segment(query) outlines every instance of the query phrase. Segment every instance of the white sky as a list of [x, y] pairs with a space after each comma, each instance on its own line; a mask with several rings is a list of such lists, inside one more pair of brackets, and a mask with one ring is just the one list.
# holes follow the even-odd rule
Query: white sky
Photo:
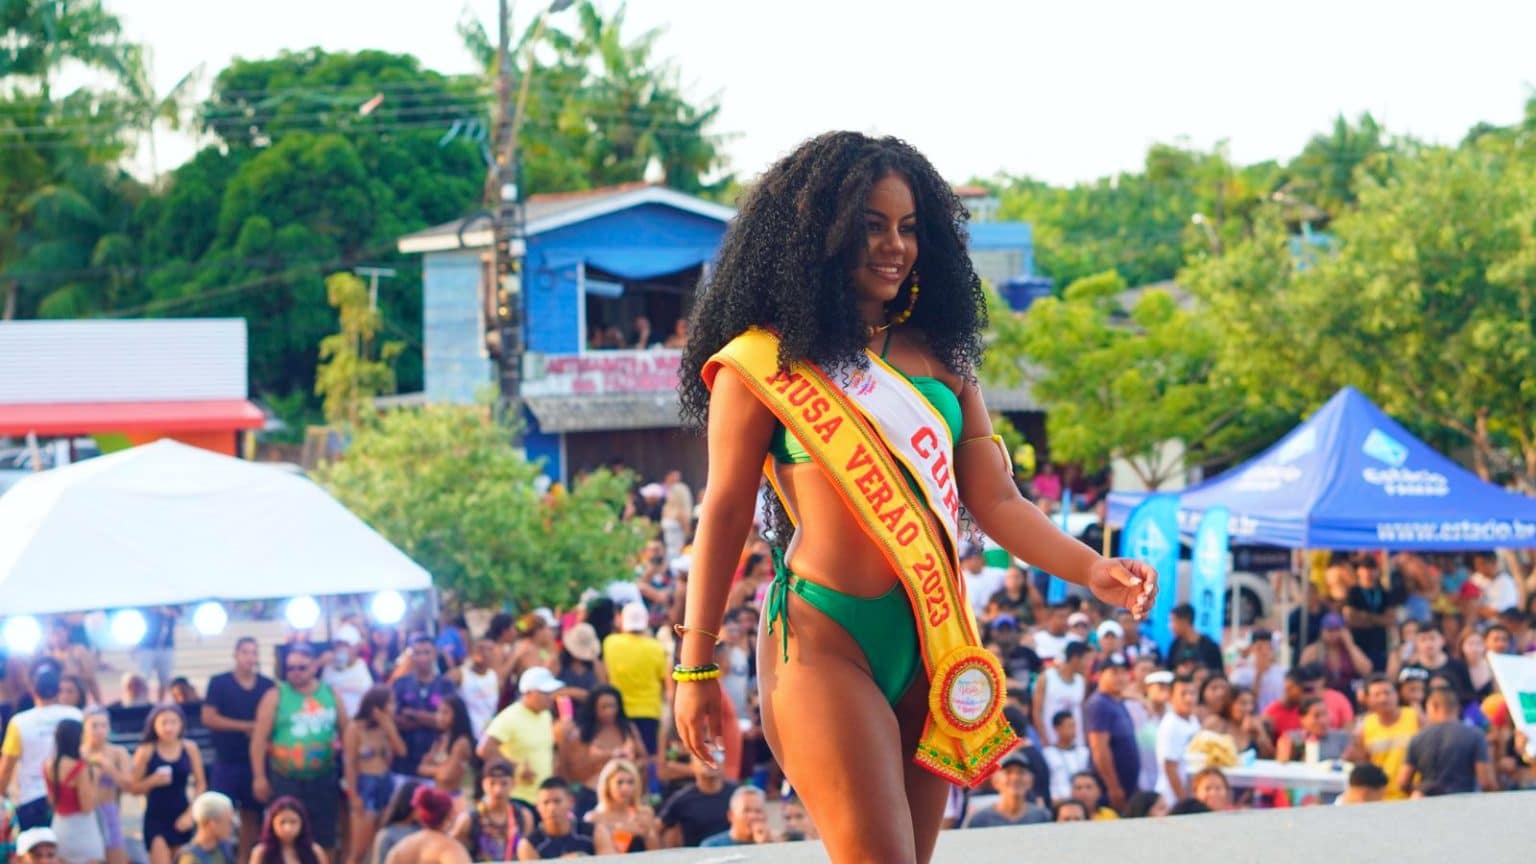
[[[736, 134], [727, 147], [733, 170], [750, 177], [802, 139], [833, 127], [896, 134], [919, 146], [954, 182], [1002, 170], [1065, 183], [1138, 168], [1150, 142], [1181, 140], [1203, 148], [1225, 138], [1239, 162], [1289, 157], [1336, 115], [1370, 111], [1391, 130], [1450, 144], [1478, 120], [1504, 124], [1518, 121], [1536, 72], [1530, 37], [1536, 30], [1536, 2], [1467, 0], [1455, 3], [1291, 0], [1281, 3], [1184, 0], [1109, 2], [1102, 0], [884, 0], [630, 0], [627, 32], [665, 26], [658, 53], [675, 61], [692, 96], [719, 94], [724, 105], [716, 131]], [[378, 49], [416, 54], [428, 67], [450, 73], [475, 71], [454, 29], [465, 8], [494, 28], [495, 0], [106, 0], [132, 39], [152, 45], [157, 83], [163, 90], [198, 63], [206, 63], [210, 78], [235, 55], [255, 59], [316, 44], [330, 50]], [[190, 141], [160, 138], [162, 170], [191, 155]], [[525, 0], [515, 7], [521, 22], [540, 4]]]

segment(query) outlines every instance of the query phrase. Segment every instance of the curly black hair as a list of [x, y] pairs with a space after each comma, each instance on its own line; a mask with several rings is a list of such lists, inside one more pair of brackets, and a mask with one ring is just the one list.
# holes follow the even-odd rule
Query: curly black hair
[[[683, 424], [698, 432], [707, 425], [709, 394], [700, 374], [705, 362], [735, 337], [755, 325], [772, 329], [780, 335], [780, 368], [804, 359], [820, 365], [867, 365], [868, 330], [858, 313], [853, 274], [867, 242], [864, 209], [872, 186], [885, 175], [896, 172], [908, 182], [916, 204], [918, 253], [914, 270], [920, 277], [921, 301], [914, 306], [908, 325], [920, 333], [937, 361], [967, 381], [974, 380], [987, 321], [985, 296], [967, 252], [966, 210], [930, 162], [908, 143], [893, 137], [876, 138], [842, 130], [813, 137], [770, 168], [746, 196], [722, 243], [718, 263], [701, 289], [688, 324], [689, 339], [682, 355], [679, 390]], [[770, 500], [770, 520], [775, 545], [788, 543], [788, 522], [780, 502]], [[912, 296], [909, 282], [889, 305], [892, 311], [907, 308]]]

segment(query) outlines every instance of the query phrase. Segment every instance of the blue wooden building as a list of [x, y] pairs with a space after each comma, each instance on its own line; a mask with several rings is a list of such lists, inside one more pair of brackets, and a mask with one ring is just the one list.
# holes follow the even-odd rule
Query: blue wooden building
[[[562, 481], [577, 471], [618, 460], [649, 478], [679, 467], [691, 483], [703, 482], [706, 467], [703, 441], [679, 430], [675, 389], [679, 360], [677, 328], [690, 311], [694, 292], [716, 252], [734, 210], [676, 191], [644, 183], [569, 194], [533, 196], [527, 204], [522, 288], [527, 316], [524, 385], [528, 457], [544, 460], [549, 477]], [[480, 217], [433, 227], [400, 239], [400, 252], [423, 254], [425, 400], [469, 403], [494, 386], [493, 362], [484, 345], [489, 302], [483, 291], [484, 254], [492, 242], [489, 221]], [[1032, 242], [1027, 224], [981, 222], [972, 225], [972, 254], [979, 273], [1007, 292], [1010, 280], [1033, 279]], [[1027, 394], [993, 393], [1003, 411], [1029, 410]]]

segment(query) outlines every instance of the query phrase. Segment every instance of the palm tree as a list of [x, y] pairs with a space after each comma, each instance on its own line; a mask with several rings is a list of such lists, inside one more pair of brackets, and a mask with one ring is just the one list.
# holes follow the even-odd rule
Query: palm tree
[[[97, 306], [102, 297], [91, 298], [89, 273], [114, 272], [128, 253], [117, 237], [115, 213], [125, 188], [117, 171], [106, 167], [122, 155], [120, 136], [130, 116], [128, 93], [141, 65], [136, 47], [122, 40], [121, 23], [96, 0], [6, 0], [0, 3], [0, 84], [9, 85], [11, 96], [0, 113], [0, 127], [9, 131], [0, 191], [0, 314], [7, 318], [37, 310], [40, 305], [22, 294], [23, 283], [34, 287], [30, 297], [52, 296], [68, 287], [75, 300], [53, 304], [62, 311]], [[53, 80], [65, 64], [77, 64], [106, 74], [122, 91], [93, 92], [80, 89], [56, 100]]]
[[153, 54], [146, 46], [129, 46], [128, 50], [130, 62], [128, 67], [131, 77], [127, 87], [132, 117], [142, 142], [147, 145], [151, 186], [158, 185], [160, 178], [157, 147], [157, 132], [162, 128], [171, 131], [179, 131], [190, 125], [185, 122], [195, 103], [195, 92], [204, 80], [205, 64], [199, 64], [187, 72], [163, 94], [157, 93], [153, 81]]
[[[691, 192], [707, 190], [700, 177], [720, 166], [719, 138], [704, 131], [716, 118], [720, 106], [715, 98], [698, 105], [684, 98], [673, 65], [654, 59], [654, 49], [662, 31], [656, 28], [631, 39], [624, 31], [625, 6], [605, 18], [590, 0], [583, 0], [576, 9], [576, 24], [569, 31], [553, 26], [543, 29], [534, 45], [535, 26], [528, 27], [512, 46], [515, 58], [543, 46], [553, 58], [536, 63], [527, 109], [518, 144], [525, 187], [533, 191], [563, 191], [641, 180], [652, 171], [659, 171], [669, 186]], [[495, 45], [478, 21], [465, 17], [458, 26], [467, 50], [494, 76], [497, 62]]]

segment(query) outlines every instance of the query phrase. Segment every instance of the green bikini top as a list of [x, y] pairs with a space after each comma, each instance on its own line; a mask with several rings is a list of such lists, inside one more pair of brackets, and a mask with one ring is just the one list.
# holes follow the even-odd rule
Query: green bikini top
[[[958, 397], [949, 387], [937, 378], [925, 376], [910, 376], [900, 372], [943, 418], [951, 434], [952, 444], [957, 443], [963, 424], [963, 416]], [[777, 462], [784, 464], [798, 464], [810, 462], [811, 458], [798, 439], [780, 424], [775, 430], [770, 440], [769, 453]], [[889, 346], [891, 334], [888, 330], [881, 352], [881, 359], [885, 359]]]

